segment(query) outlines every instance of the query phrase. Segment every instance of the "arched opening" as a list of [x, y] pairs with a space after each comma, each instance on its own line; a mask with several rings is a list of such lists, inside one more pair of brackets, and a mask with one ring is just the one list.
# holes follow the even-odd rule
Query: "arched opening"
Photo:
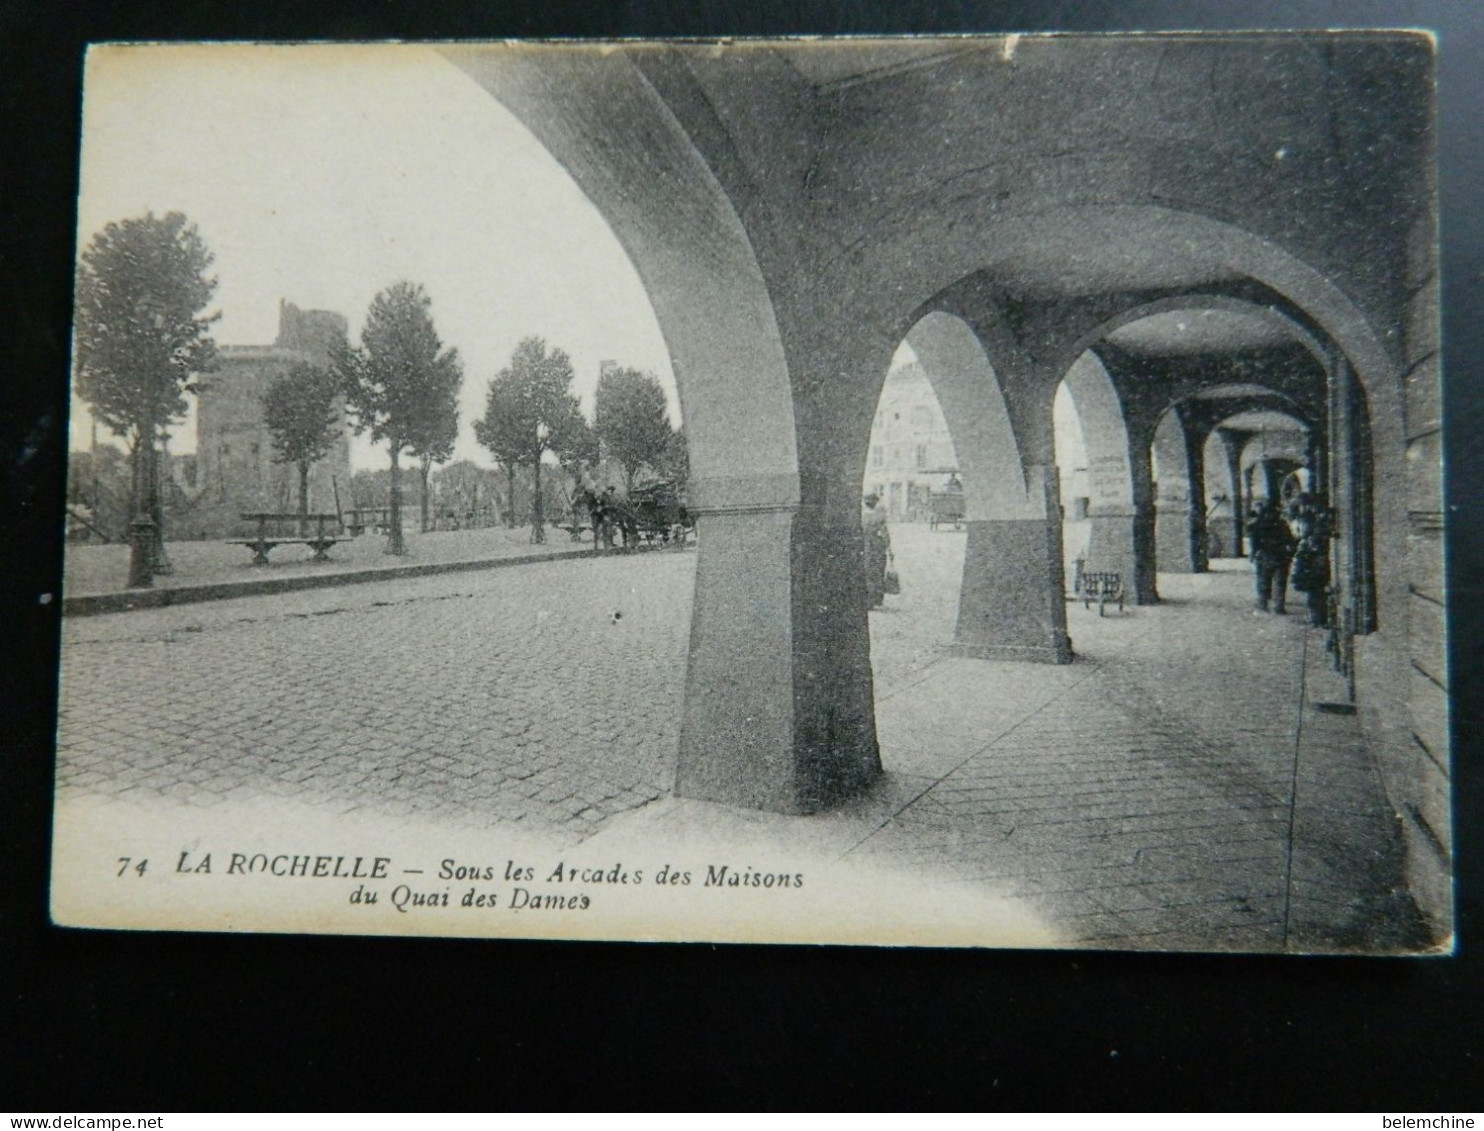
[[[1003, 392], [982, 343], [964, 319], [939, 311], [930, 311], [909, 328], [882, 383], [864, 462], [861, 494], [876, 496], [891, 544], [901, 592], [884, 598], [871, 622], [872, 666], [878, 695], [888, 694], [906, 677], [950, 646], [963, 655], [985, 655], [1017, 612], [1013, 595], [995, 589], [994, 580], [977, 567], [985, 555], [984, 533], [999, 523], [1024, 521], [1028, 508], [1023, 468]], [[862, 522], [869, 529], [879, 524], [868, 512]]]
[[1244, 540], [1245, 494], [1238, 463], [1244, 439], [1229, 423], [1222, 422], [1210, 430], [1202, 447], [1201, 460], [1203, 470], [1206, 554], [1208, 564], [1225, 559], [1240, 559], [1246, 556]]
[[[680, 795], [781, 811], [811, 810], [854, 788], [874, 763], [874, 742], [818, 742], [799, 718], [800, 704], [814, 694], [800, 687], [796, 654], [811, 636], [795, 600], [792, 530], [800, 496], [793, 404], [786, 361], [769, 294], [751, 242], [716, 175], [627, 55], [569, 57], [449, 48], [444, 53], [517, 117], [570, 174], [609, 224], [644, 283], [672, 359], [689, 441], [689, 509], [696, 518], [698, 550], [675, 789]], [[644, 129], [644, 147], [615, 147], [610, 142]]]
[[1117, 574], [1130, 602], [1147, 604], [1157, 600], [1153, 573], [1145, 548], [1151, 537], [1149, 507], [1133, 462], [1127, 423], [1119, 393], [1098, 354], [1089, 349], [1077, 358], [1058, 386], [1053, 406], [1056, 461], [1060, 474], [1063, 515], [1063, 550], [1068, 580], [1067, 591], [1075, 593], [1082, 573]]
[[1171, 406], [1158, 419], [1151, 444], [1150, 464], [1155, 508], [1155, 555], [1157, 571], [1163, 573], [1192, 573], [1205, 571], [1208, 553], [1204, 543], [1204, 511], [1196, 508], [1196, 500], [1204, 498], [1201, 467], [1195, 459], [1196, 453], [1187, 415], [1177, 406]]
[[1297, 494], [1313, 492], [1318, 489], [1310, 464], [1312, 441], [1309, 429], [1303, 422], [1289, 415], [1269, 410], [1243, 412], [1224, 419], [1221, 426], [1246, 434], [1237, 462], [1243, 497], [1248, 500], [1248, 511], [1270, 502], [1285, 507]]
[[[966, 480], [933, 380], [908, 339], [897, 351], [884, 381], [872, 425], [866, 469], [862, 485], [865, 582], [871, 615], [871, 661], [877, 699], [888, 694], [952, 642], [963, 565]], [[885, 585], [887, 568], [897, 581]]]

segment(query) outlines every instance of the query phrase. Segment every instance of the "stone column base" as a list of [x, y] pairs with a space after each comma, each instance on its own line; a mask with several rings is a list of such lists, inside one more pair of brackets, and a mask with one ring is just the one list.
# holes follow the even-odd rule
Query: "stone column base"
[[1074, 656], [1070, 639], [1064, 634], [1061, 642], [1043, 647], [1008, 645], [973, 645], [954, 643], [947, 650], [948, 655], [959, 658], [1062, 664], [1073, 662]]
[[1157, 509], [1155, 522], [1156, 560], [1159, 572], [1178, 573], [1194, 573], [1203, 571], [1204, 563], [1200, 560], [1193, 512], [1188, 506]]
[[790, 814], [816, 813], [863, 790], [881, 771], [874, 729], [868, 627], [860, 562], [860, 530], [829, 530], [791, 506], [702, 512], [697, 520], [697, 573], [675, 790], [677, 796]]
[[1153, 568], [1152, 523], [1133, 512], [1095, 513], [1090, 516], [1089, 545], [1085, 569], [1095, 572], [1117, 572], [1123, 576], [1127, 600], [1133, 605], [1151, 605], [1159, 602]]
[[1246, 556], [1238, 535], [1238, 524], [1236, 518], [1228, 517], [1207, 518], [1209, 556], [1213, 558], [1239, 558]]
[[1051, 518], [968, 521], [966, 551], [953, 654], [977, 658], [1066, 663], [1072, 659], [1071, 642], [1067, 634], [1062, 567], [1060, 513]]

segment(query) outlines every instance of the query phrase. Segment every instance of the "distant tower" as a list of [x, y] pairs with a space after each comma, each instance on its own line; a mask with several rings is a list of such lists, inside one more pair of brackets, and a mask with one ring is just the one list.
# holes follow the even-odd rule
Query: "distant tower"
[[[290, 466], [274, 463], [271, 436], [263, 421], [263, 397], [270, 383], [297, 361], [328, 368], [334, 343], [344, 339], [349, 328], [345, 316], [329, 311], [303, 310], [281, 299], [277, 338], [271, 346], [219, 346], [216, 371], [197, 376], [197, 524], [207, 536], [223, 536], [235, 527], [241, 512], [259, 510], [294, 511], [297, 507], [297, 471]], [[310, 509], [334, 511], [336, 483], [343, 499], [348, 497], [350, 472], [349, 431], [343, 403], [337, 400], [337, 436], [331, 451], [310, 469]]]

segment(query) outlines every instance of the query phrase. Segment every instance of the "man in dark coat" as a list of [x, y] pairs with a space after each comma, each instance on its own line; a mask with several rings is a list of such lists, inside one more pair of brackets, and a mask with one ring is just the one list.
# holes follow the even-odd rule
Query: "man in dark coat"
[[1271, 601], [1273, 613], [1285, 614], [1289, 571], [1296, 543], [1293, 533], [1281, 515], [1275, 502], [1269, 499], [1254, 512], [1247, 529], [1255, 575], [1256, 611], [1268, 611]]

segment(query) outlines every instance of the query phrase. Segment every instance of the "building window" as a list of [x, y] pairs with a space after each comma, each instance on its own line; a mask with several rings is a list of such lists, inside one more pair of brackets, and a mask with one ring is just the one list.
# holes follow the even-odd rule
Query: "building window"
[[871, 458], [873, 467], [879, 467], [883, 465], [884, 461], [884, 448], [880, 445], [875, 445], [872, 447]]
[[925, 443], [920, 443], [916, 445], [916, 466], [918, 470], [925, 469], [928, 465], [929, 446]]

